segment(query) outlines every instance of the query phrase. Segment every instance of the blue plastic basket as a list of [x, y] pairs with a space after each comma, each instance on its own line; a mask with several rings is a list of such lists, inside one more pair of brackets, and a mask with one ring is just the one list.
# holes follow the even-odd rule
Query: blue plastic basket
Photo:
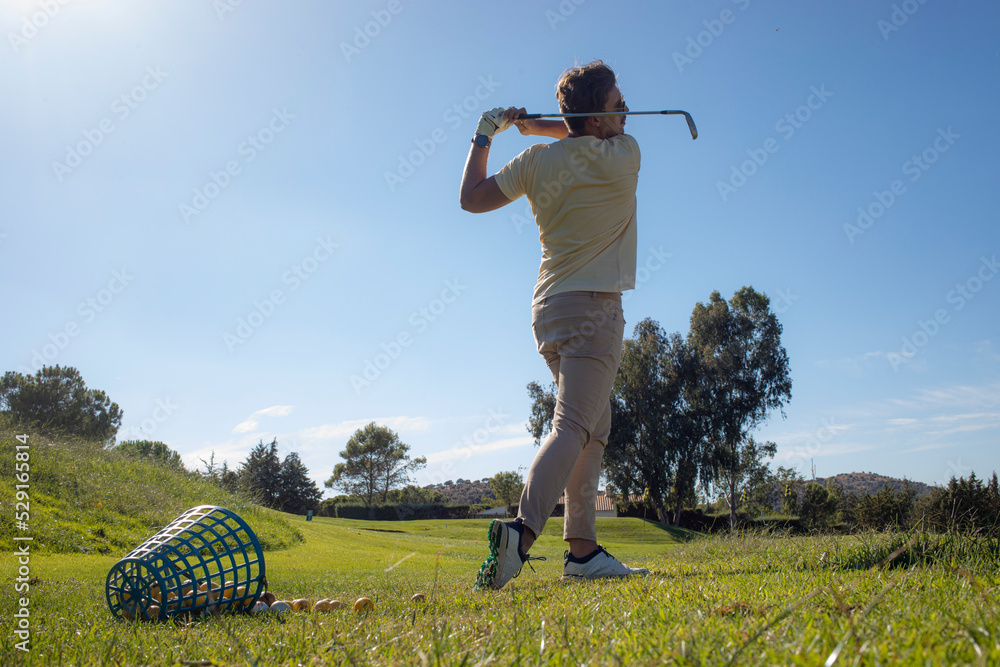
[[203, 505], [188, 510], [116, 563], [109, 572], [106, 582], [106, 595], [109, 608], [114, 615], [128, 619], [161, 620], [180, 614], [220, 613], [249, 611], [267, 588], [264, 555], [256, 535], [238, 515], [222, 507]]

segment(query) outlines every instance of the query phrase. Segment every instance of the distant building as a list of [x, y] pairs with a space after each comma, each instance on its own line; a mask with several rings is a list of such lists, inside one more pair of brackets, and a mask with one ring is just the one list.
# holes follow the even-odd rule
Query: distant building
[[[595, 503], [596, 517], [617, 517], [618, 515], [613, 496], [609, 496], [603, 491], [599, 491], [595, 499]], [[558, 501], [553, 516], [564, 516], [565, 512], [565, 496], [561, 496]]]
[[504, 505], [479, 512], [475, 516], [485, 518], [506, 517], [508, 514], [507, 509]]

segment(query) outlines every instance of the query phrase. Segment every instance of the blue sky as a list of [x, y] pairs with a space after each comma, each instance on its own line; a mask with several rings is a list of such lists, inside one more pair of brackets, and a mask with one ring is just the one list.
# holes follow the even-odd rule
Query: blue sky
[[[996, 111], [1000, 62], [995, 33], [1000, 11], [996, 3], [926, 1], [821, 3], [740, 1], [611, 3], [571, 0], [496, 4], [394, 0], [370, 2], [163, 2], [2, 0], [0, 60], [3, 214], [0, 220], [0, 269], [5, 320], [1, 369], [33, 372], [41, 363], [73, 366], [125, 410], [120, 437], [163, 440], [195, 468], [212, 453], [236, 466], [256, 442], [277, 437], [282, 455], [296, 450], [321, 485], [353, 431], [373, 420], [391, 427], [429, 463], [419, 483], [478, 478], [530, 465], [535, 449], [523, 426], [530, 412], [525, 384], [550, 378], [531, 337], [530, 300], [541, 253], [524, 199], [490, 214], [468, 215], [457, 206], [461, 171], [480, 112], [499, 105], [555, 113], [554, 83], [564, 69], [599, 57], [612, 66], [632, 110], [685, 109], [695, 117], [701, 136], [693, 142], [680, 117], [635, 117], [627, 125], [643, 152], [638, 192], [640, 286], [625, 297], [626, 335], [644, 317], [685, 334], [694, 304], [748, 285], [769, 295], [782, 323], [793, 376], [792, 402], [757, 433], [779, 444], [775, 465], [795, 465], [806, 475], [869, 471], [932, 483], [1000, 468], [1000, 241]], [[535, 141], [512, 131], [497, 136], [490, 155], [491, 173]]]

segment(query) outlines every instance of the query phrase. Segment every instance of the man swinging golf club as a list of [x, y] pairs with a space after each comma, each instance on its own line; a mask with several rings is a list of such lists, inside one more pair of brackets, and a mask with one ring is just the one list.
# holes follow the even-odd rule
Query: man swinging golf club
[[[461, 188], [461, 208], [474, 213], [489, 212], [526, 195], [539, 227], [542, 259], [532, 305], [532, 326], [537, 346], [559, 387], [551, 431], [531, 465], [515, 521], [492, 521], [488, 534], [490, 552], [477, 575], [476, 588], [501, 589], [530, 558], [528, 552], [565, 491], [564, 540], [570, 544], [564, 559], [563, 579], [591, 579], [649, 573], [623, 565], [597, 543], [595, 503], [603, 455], [611, 427], [610, 395], [621, 357], [624, 327], [620, 293], [635, 286], [637, 244], [636, 225], [636, 188], [641, 155], [636, 140], [624, 132], [626, 106], [612, 70], [600, 60], [565, 71], [556, 86], [561, 113], [602, 113], [556, 120], [521, 119], [525, 109], [496, 108], [482, 115], [465, 167]], [[559, 141], [531, 146], [503, 167], [495, 176], [487, 178], [487, 160], [492, 137], [514, 124], [522, 134], [551, 137]]]

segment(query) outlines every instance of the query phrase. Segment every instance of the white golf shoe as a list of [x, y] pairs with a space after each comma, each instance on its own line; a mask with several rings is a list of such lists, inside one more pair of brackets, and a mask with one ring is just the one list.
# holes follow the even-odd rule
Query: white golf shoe
[[608, 553], [600, 544], [597, 550], [585, 557], [579, 559], [571, 555], [567, 550], [564, 555], [564, 567], [562, 580], [566, 581], [588, 579], [617, 578], [649, 574], [649, 570], [642, 568], [631, 568], [622, 563]]
[[521, 536], [524, 530], [522, 518], [507, 522], [493, 519], [488, 530], [488, 538], [490, 553], [481, 566], [474, 588], [499, 590], [513, 578], [518, 576], [524, 563], [530, 560], [546, 560], [542, 557], [533, 558], [521, 551]]

